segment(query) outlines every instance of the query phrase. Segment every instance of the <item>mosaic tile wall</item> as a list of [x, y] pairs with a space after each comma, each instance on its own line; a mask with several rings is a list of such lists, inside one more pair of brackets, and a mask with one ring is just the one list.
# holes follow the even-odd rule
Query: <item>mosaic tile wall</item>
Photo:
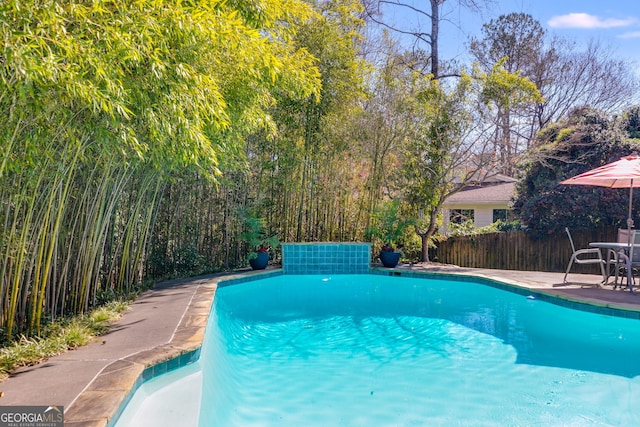
[[371, 245], [366, 243], [282, 243], [283, 253], [283, 270], [285, 274], [363, 274], [369, 272], [371, 253]]

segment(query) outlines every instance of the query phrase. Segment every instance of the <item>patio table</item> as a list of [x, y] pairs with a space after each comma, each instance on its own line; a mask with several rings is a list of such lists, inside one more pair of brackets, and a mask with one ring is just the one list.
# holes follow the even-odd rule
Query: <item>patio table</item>
[[[599, 248], [601, 251], [601, 257], [602, 255], [602, 249], [607, 250], [607, 254], [606, 259], [605, 256], [607, 266], [610, 264], [611, 259], [611, 253], [614, 253], [616, 270], [620, 263], [620, 259], [619, 255], [621, 251], [626, 252], [626, 250], [633, 246], [634, 250], [640, 250], [640, 244], [631, 244], [624, 242], [590, 242], [588, 246]], [[607, 284], [610, 276], [610, 272], [608, 268], [604, 270], [607, 276], [603, 284]], [[633, 292], [632, 283], [629, 283], [630, 292]], [[616, 277], [615, 286], [617, 286], [617, 275]]]

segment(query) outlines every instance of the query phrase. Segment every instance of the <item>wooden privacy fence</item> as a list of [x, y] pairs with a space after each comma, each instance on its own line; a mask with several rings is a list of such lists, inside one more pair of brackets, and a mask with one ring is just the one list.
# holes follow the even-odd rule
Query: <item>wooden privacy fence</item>
[[[572, 252], [568, 237], [564, 231], [551, 234], [543, 238], [535, 238], [522, 231], [514, 231], [468, 236], [451, 237], [438, 243], [438, 247], [430, 251], [430, 260], [465, 267], [531, 271], [562, 272], [566, 270]], [[617, 237], [617, 227], [610, 226], [589, 230], [570, 230], [575, 244], [576, 249], [587, 248], [589, 242], [602, 241], [615, 241]], [[574, 272], [599, 274], [599, 268], [594, 264], [589, 265], [576, 265], [570, 270]]]

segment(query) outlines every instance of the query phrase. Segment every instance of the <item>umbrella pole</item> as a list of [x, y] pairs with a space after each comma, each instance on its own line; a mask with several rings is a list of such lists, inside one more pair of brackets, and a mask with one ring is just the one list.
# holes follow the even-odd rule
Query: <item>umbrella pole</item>
[[630, 184], [629, 204], [628, 211], [627, 225], [629, 230], [633, 227], [632, 210], [633, 189], [633, 179], [631, 179]]
[[[633, 254], [632, 253], [631, 248], [631, 230], [634, 224], [632, 217], [632, 210], [633, 188], [633, 179], [631, 179], [630, 184], [629, 204], [628, 213], [627, 223], [628, 229], [628, 235], [629, 255]], [[633, 275], [631, 266], [633, 261], [629, 258], [628, 273], [628, 284], [630, 292], [633, 292]]]

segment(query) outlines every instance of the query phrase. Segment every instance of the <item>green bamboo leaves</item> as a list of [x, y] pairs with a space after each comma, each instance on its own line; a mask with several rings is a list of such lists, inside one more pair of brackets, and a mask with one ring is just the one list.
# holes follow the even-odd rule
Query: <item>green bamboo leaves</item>
[[38, 332], [43, 320], [70, 313], [82, 313], [95, 304], [103, 292], [128, 292], [142, 281], [154, 221], [168, 181], [195, 174], [213, 183], [218, 178], [221, 159], [237, 155], [244, 134], [273, 126], [268, 111], [275, 101], [274, 92], [305, 96], [318, 92], [319, 76], [310, 53], [290, 43], [298, 25], [314, 16], [308, 5], [295, 1], [246, 2], [141, 0], [134, 2], [108, 1], [48, 1], [5, 1], [0, 8], [0, 216], [0, 325], [8, 338], [18, 331]]

